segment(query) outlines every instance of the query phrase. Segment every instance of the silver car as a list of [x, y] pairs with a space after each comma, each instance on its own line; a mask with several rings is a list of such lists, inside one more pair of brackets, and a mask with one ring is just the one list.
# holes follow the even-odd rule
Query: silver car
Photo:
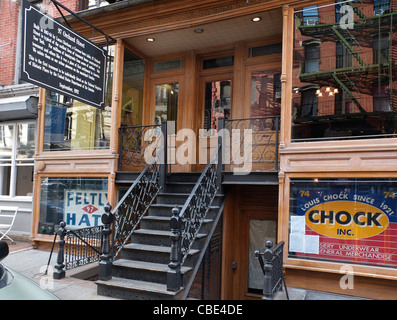
[[1, 262], [8, 255], [9, 251], [8, 244], [4, 241], [0, 241], [0, 300], [57, 300], [59, 299], [49, 292], [39, 287], [37, 284], [18, 273], [4, 266]]

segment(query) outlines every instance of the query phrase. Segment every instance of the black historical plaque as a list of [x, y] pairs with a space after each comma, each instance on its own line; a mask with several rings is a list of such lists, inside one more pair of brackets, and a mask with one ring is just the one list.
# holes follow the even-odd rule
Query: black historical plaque
[[23, 34], [22, 71], [21, 78], [26, 81], [37, 85], [74, 98], [80, 101], [104, 109], [106, 73], [106, 55], [104, 50], [40, 10], [26, 0], [23, 0]]

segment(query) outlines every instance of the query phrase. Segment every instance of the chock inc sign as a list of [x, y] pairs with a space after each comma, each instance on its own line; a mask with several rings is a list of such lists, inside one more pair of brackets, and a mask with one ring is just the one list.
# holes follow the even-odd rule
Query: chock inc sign
[[371, 192], [368, 188], [362, 190], [351, 188], [317, 188], [315, 189], [300, 189], [297, 193], [296, 210], [295, 214], [291, 216], [290, 223], [289, 251], [299, 256], [329, 260], [352, 261], [361, 263], [383, 265], [397, 265], [397, 257], [394, 253], [397, 249], [393, 240], [397, 238], [397, 194], [389, 189], [375, 188], [377, 192]]
[[[371, 237], [382, 233], [389, 225], [389, 220], [387, 214], [380, 209], [372, 205], [361, 202], [341, 200], [336, 200], [319, 204], [311, 208], [305, 213], [305, 220], [306, 224], [311, 230], [328, 237], [339, 239], [361, 239]], [[369, 200], [373, 202], [374, 198]]]

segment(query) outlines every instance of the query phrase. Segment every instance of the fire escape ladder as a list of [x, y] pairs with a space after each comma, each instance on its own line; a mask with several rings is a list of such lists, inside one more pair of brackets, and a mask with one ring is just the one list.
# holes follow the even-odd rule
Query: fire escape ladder
[[[353, 11], [360, 19], [365, 20], [367, 18], [364, 14], [357, 6], [352, 3], [354, 2], [350, 2], [349, 4], [353, 9]], [[362, 1], [358, 1], [361, 3], [362, 3]]]
[[343, 91], [348, 95], [358, 108], [359, 109], [361, 113], [366, 113], [365, 109], [363, 108], [359, 102], [354, 96], [353, 94], [348, 88], [338, 77], [335, 73], [332, 73], [332, 76], [334, 79], [338, 84]]
[[353, 48], [350, 44], [342, 34], [337, 28], [338, 27], [335, 26], [331, 27], [333, 31], [337, 36], [340, 40], [341, 42], [357, 61], [361, 66], [366, 66], [366, 65], [359, 55]]

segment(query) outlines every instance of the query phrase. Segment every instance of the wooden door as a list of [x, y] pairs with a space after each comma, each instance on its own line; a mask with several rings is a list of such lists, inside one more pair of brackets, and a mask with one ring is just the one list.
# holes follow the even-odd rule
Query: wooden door
[[264, 252], [266, 240], [271, 240], [276, 244], [277, 234], [278, 194], [278, 186], [273, 185], [269, 186], [234, 186], [228, 196], [228, 201], [226, 204], [224, 212], [224, 230], [222, 290], [222, 299], [237, 299], [241, 300], [250, 299], [261, 299], [262, 295], [263, 278], [263, 274], [258, 261], [254, 256], [255, 249]]

